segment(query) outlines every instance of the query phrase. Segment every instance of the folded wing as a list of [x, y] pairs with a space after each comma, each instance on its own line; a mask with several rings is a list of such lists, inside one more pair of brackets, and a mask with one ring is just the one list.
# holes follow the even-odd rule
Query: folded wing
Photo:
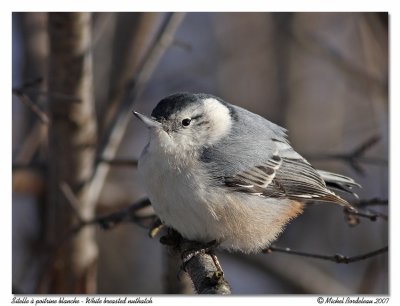
[[351, 179], [347, 177], [324, 171], [315, 170], [305, 159], [294, 159], [282, 157], [276, 152], [265, 162], [231, 176], [223, 178], [225, 185], [238, 192], [243, 192], [260, 196], [280, 198], [289, 198], [295, 200], [310, 200], [334, 202], [343, 206], [351, 207], [349, 203], [328, 189], [327, 186], [354, 194], [350, 189], [354, 186], [360, 186]]

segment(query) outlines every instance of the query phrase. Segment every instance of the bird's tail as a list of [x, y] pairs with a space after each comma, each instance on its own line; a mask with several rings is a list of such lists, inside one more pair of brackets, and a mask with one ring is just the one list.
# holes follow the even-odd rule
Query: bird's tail
[[[324, 181], [329, 189], [337, 190], [351, 194], [358, 199], [358, 195], [351, 190], [354, 186], [361, 188], [361, 185], [357, 183], [352, 179], [346, 176], [321, 170], [317, 170], [317, 171]], [[352, 209], [354, 209], [347, 201], [336, 195], [334, 196], [337, 197], [337, 203]]]

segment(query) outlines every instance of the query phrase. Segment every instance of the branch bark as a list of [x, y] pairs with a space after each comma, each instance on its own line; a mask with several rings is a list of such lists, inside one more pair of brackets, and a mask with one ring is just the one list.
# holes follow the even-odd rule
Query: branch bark
[[[69, 229], [77, 222], [77, 213], [84, 219], [92, 219], [94, 215], [96, 202], [88, 196], [88, 191], [85, 185], [92, 175], [95, 155], [96, 129], [92, 83], [91, 20], [91, 13], [49, 13], [48, 29], [50, 46], [49, 87], [49, 92], [58, 92], [79, 98], [79, 100], [67, 100], [54, 96], [49, 96], [49, 113], [51, 125], [49, 129], [49, 158], [48, 162], [49, 176], [49, 197], [46, 220], [47, 243], [52, 247], [58, 245], [60, 237], [64, 237]], [[42, 277], [43, 282], [40, 286], [42, 293], [95, 293], [96, 287], [97, 245], [95, 239], [95, 229], [91, 227], [84, 227], [62, 246], [62, 250], [58, 252], [50, 269], [46, 271], [46, 277]], [[63, 182], [67, 183], [77, 198], [76, 211], [72, 210], [59, 185]]]
[[182, 267], [188, 274], [194, 286], [195, 291], [199, 294], [231, 294], [230, 286], [224, 277], [224, 274], [216, 256], [211, 253], [204, 250], [204, 246], [197, 242], [184, 239], [180, 234], [169, 228], [169, 234], [161, 238], [160, 242], [167, 245], [170, 245], [170, 251], [177, 256], [181, 256], [182, 260]]
[[[229, 284], [225, 279], [221, 271], [219, 271], [210, 255], [205, 253], [201, 253], [194, 256], [186, 265], [186, 270], [192, 281], [195, 289], [198, 294], [222, 294], [224, 295], [231, 294], [231, 290]], [[181, 250], [184, 250], [185, 248], [190, 247], [190, 242], [183, 242], [181, 245]]]

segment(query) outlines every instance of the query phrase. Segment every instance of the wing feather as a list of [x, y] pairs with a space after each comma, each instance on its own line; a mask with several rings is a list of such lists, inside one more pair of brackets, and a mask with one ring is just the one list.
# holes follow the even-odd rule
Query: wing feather
[[321, 175], [304, 159], [293, 159], [281, 157], [276, 152], [271, 158], [264, 163], [253, 167], [229, 177], [225, 177], [225, 185], [232, 188], [236, 191], [267, 197], [284, 198], [288, 198], [298, 200], [303, 200], [310, 199], [324, 201], [334, 202], [345, 206], [349, 206], [348, 202], [338, 196], [328, 189]]

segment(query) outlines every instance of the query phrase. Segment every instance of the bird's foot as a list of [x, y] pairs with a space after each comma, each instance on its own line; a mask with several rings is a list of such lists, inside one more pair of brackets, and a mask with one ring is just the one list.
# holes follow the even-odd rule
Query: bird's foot
[[189, 248], [183, 251], [181, 255], [182, 261], [182, 263], [181, 270], [186, 271], [186, 267], [189, 261], [194, 257], [199, 254], [208, 254], [212, 258], [215, 265], [217, 269], [217, 271], [222, 272], [222, 269], [217, 258], [214, 253], [214, 251], [215, 247], [219, 245], [218, 244], [216, 240], [215, 240], [202, 244], [204, 243], [192, 242], [192, 243]]
[[166, 235], [160, 237], [160, 243], [171, 247], [176, 248], [179, 246], [182, 241], [183, 238], [182, 237], [178, 232], [173, 229], [168, 227]]

